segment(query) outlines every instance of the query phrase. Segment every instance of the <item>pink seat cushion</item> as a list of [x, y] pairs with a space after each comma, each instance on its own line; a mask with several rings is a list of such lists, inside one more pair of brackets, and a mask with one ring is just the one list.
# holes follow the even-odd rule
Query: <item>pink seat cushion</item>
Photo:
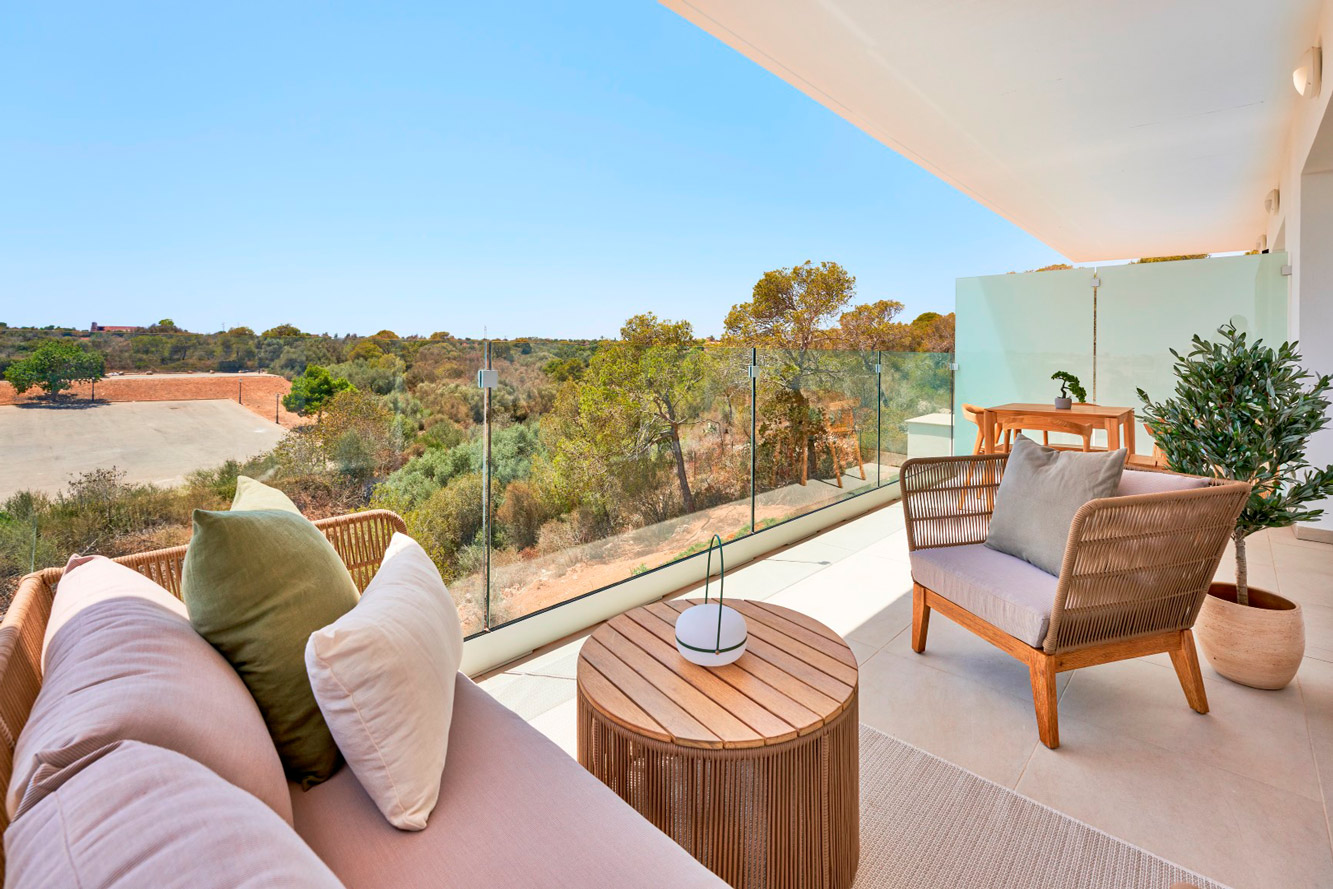
[[655, 887], [724, 889], [726, 885], [531, 726], [460, 674], [457, 680], [448, 754], [437, 805], [424, 831], [402, 832], [389, 824], [346, 766], [327, 781], [304, 792], [291, 784], [296, 830], [349, 889], [493, 889], [497, 887], [612, 889]]

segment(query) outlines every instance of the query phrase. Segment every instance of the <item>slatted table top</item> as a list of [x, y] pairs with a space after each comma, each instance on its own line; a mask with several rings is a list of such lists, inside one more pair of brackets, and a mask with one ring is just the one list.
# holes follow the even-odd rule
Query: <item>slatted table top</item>
[[746, 652], [734, 663], [720, 668], [705, 668], [686, 661], [675, 648], [674, 623], [677, 614], [701, 601], [684, 599], [656, 603], [621, 614], [597, 629], [581, 648], [578, 664], [578, 685], [588, 704], [605, 718], [639, 735], [688, 747], [725, 749], [766, 747], [814, 732], [843, 712], [855, 696], [859, 673], [854, 655], [842, 638], [818, 621], [785, 607], [754, 601], [729, 600], [729, 604], [746, 618], [749, 633]]

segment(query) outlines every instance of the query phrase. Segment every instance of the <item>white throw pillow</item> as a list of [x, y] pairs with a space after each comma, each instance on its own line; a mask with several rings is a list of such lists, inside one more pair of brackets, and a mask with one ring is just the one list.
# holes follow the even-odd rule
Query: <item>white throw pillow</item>
[[391, 824], [403, 830], [423, 830], [438, 800], [452, 716], [456, 676], [462, 660], [463, 637], [456, 607], [435, 565], [420, 545], [404, 534], [394, 534], [379, 569], [356, 606], [332, 624], [310, 635], [305, 651], [305, 661], [316, 701], [341, 752], [362, 786]]
[[42, 650], [42, 666], [45, 671], [47, 650], [56, 633], [75, 616], [90, 605], [111, 599], [126, 597], [146, 599], [162, 606], [188, 620], [187, 608], [181, 600], [143, 574], [102, 556], [85, 556], [75, 555], [70, 558], [58, 583], [44, 635]]

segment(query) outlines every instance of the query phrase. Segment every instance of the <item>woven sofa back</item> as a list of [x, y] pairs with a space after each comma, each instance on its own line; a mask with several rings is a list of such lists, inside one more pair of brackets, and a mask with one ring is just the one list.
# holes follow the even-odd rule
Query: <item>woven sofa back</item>
[[[50, 568], [23, 577], [0, 626], [0, 791], [7, 788], [12, 775], [14, 747], [41, 688], [41, 657], [42, 643], [62, 568]], [[364, 591], [378, 567], [395, 531], [405, 532], [405, 524], [399, 516], [387, 510], [374, 510], [315, 521], [347, 566], [359, 591]], [[145, 575], [180, 598], [181, 572], [187, 546], [177, 547], [123, 556], [114, 560]], [[10, 821], [0, 805], [0, 833]], [[0, 879], [3, 875], [3, 855], [0, 851]]]

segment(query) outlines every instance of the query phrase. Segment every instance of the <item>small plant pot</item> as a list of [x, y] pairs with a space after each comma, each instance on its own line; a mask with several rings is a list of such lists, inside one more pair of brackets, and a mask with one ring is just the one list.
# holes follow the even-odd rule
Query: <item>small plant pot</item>
[[1054, 400], [1054, 405], [1055, 409], [1066, 410], [1070, 410], [1072, 406], [1072, 400], [1067, 397], [1056, 397]]
[[1304, 653], [1304, 628], [1302, 611], [1299, 605], [1274, 593], [1250, 587], [1247, 606], [1238, 605], [1235, 584], [1212, 583], [1193, 630], [1208, 661], [1219, 674], [1235, 682], [1258, 689], [1281, 689], [1288, 685], [1297, 673]]

